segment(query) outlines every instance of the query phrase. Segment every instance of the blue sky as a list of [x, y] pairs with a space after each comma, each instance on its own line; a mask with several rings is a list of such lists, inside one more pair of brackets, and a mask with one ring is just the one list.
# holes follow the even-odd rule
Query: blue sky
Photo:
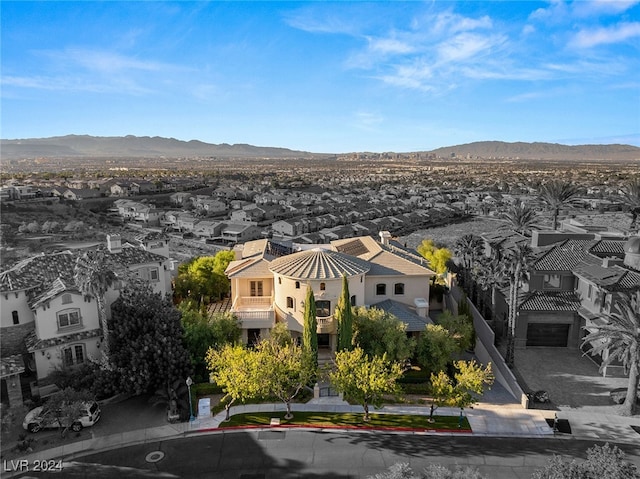
[[383, 151], [417, 151], [484, 140], [555, 142], [569, 144], [629, 143], [640, 146], [640, 1], [573, 1], [532, 2], [496, 1], [295, 2], [10, 2], [1, 1], [2, 139], [12, 139], [78, 134], [102, 136], [158, 136], [215, 143], [245, 143], [318, 152]]

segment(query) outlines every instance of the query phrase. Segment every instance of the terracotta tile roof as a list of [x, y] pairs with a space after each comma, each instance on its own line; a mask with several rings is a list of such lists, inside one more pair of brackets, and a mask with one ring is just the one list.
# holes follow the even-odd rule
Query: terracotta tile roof
[[51, 254], [42, 254], [25, 259], [16, 264], [10, 269], [0, 273], [0, 290], [4, 292], [24, 290], [40, 287], [42, 283], [49, 283], [60, 277], [67, 281], [72, 281], [75, 262], [75, 255], [69, 251]]
[[32, 352], [45, 349], [63, 344], [67, 344], [72, 342], [79, 341], [91, 338], [102, 338], [103, 332], [101, 328], [88, 330], [72, 333], [65, 335], [47, 339], [43, 339], [41, 340], [37, 338], [35, 330], [30, 332], [25, 338], [25, 343], [29, 352]]
[[594, 245], [589, 249], [590, 253], [600, 257], [616, 256], [622, 258], [624, 257], [624, 248], [625, 240], [600, 240]]
[[[43, 293], [42, 288], [50, 288], [52, 283], [58, 278], [69, 287], [74, 284], [74, 271], [77, 257], [81, 252], [64, 251], [59, 253], [47, 254], [43, 253], [23, 260], [16, 264], [10, 269], [0, 273], [0, 291], [6, 292], [32, 289], [35, 297]], [[118, 265], [129, 267], [136, 265], [152, 263], [162, 263], [167, 259], [162, 256], [131, 245], [124, 245], [121, 251], [114, 253], [108, 253], [110, 258]], [[100, 246], [99, 250], [106, 250], [106, 246]]]
[[31, 308], [34, 309], [44, 302], [49, 301], [65, 291], [72, 292], [80, 295], [80, 293], [73, 280], [64, 282], [61, 278], [57, 278], [43, 291], [38, 296], [34, 296], [31, 300], [30, 303]]
[[25, 371], [24, 361], [21, 354], [16, 355], [5, 357], [0, 358], [0, 378], [3, 378], [16, 375], [21, 373]]
[[534, 264], [533, 269], [539, 271], [572, 271], [580, 263], [584, 260], [588, 253], [588, 249], [594, 244], [594, 240], [567, 240], [544, 253]]
[[537, 291], [530, 294], [520, 305], [520, 310], [525, 311], [578, 311], [581, 306], [581, 301], [577, 294], [572, 291], [553, 292], [545, 291]]

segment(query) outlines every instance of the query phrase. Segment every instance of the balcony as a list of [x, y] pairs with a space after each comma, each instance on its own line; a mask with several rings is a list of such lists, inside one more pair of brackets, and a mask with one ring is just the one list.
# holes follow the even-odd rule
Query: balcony
[[244, 329], [271, 328], [275, 323], [275, 313], [273, 305], [273, 298], [270, 296], [241, 296], [236, 298], [231, 309], [241, 322]]
[[335, 326], [334, 319], [333, 315], [325, 317], [317, 317], [317, 334], [331, 333], [335, 332]]

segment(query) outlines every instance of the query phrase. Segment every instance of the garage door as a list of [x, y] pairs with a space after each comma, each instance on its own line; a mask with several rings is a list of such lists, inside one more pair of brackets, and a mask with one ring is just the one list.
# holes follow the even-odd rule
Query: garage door
[[552, 324], [530, 323], [527, 329], [527, 346], [567, 347], [568, 342], [568, 337], [570, 325], [568, 324]]

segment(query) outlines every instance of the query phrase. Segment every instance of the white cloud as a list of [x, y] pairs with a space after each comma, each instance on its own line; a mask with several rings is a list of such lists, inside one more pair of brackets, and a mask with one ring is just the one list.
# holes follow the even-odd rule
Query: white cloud
[[78, 65], [90, 71], [97, 71], [105, 73], [111, 73], [129, 70], [156, 71], [172, 68], [168, 65], [157, 62], [140, 60], [120, 54], [108, 51], [76, 48], [70, 48], [62, 51], [41, 51], [42, 54], [59, 63], [70, 63]]
[[369, 49], [372, 51], [384, 54], [403, 54], [415, 52], [416, 47], [407, 42], [392, 38], [378, 38], [366, 37], [369, 41]]
[[630, 22], [628, 23], [622, 23], [609, 27], [604, 27], [593, 29], [584, 29], [578, 32], [569, 42], [570, 46], [581, 48], [589, 48], [600, 45], [618, 43], [623, 42], [632, 38], [640, 36], [640, 22]]
[[625, 12], [639, 3], [640, 3], [638, 0], [596, 0], [592, 1], [574, 1], [572, 4], [573, 11], [576, 16], [583, 17], [598, 15], [616, 15]]
[[461, 33], [441, 43], [437, 48], [440, 61], [447, 63], [462, 60], [471, 59], [481, 54], [487, 54], [492, 48], [504, 43], [505, 38], [499, 35], [486, 36], [473, 33]]

